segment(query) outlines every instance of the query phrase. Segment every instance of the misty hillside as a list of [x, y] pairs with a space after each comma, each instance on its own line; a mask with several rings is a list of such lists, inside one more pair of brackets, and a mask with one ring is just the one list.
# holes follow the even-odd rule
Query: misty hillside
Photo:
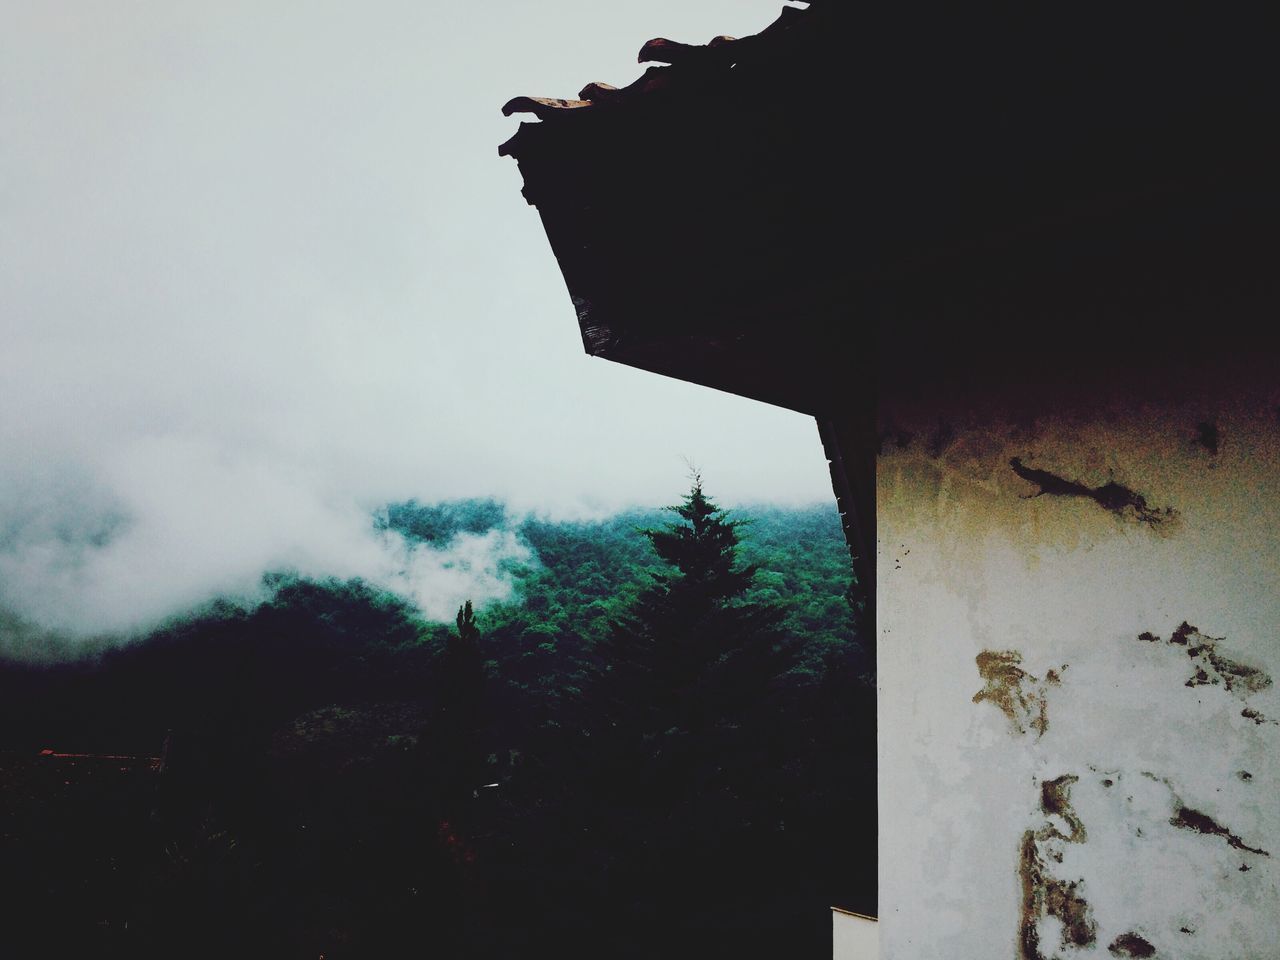
[[[643, 663], [628, 672], [627, 635], [672, 571], [643, 531], [668, 529], [681, 518], [668, 510], [638, 510], [587, 523], [514, 516], [497, 500], [391, 504], [373, 518], [374, 526], [429, 551], [498, 531], [522, 545], [499, 564], [510, 594], [450, 623], [432, 622], [404, 598], [360, 580], [314, 580], [283, 570], [265, 577], [261, 604], [218, 600], [128, 644], [88, 644], [79, 657], [52, 663], [0, 661], [0, 898], [33, 917], [59, 915], [68, 944], [113, 955], [162, 956], [177, 936], [187, 956], [253, 955], [266, 942], [273, 956], [379, 956], [404, 941], [438, 946], [442, 956], [498, 956], [515, 941], [552, 942], [570, 928], [586, 939], [603, 917], [624, 907], [652, 924], [655, 910], [692, 937], [709, 937], [730, 918], [750, 936], [825, 936], [823, 904], [868, 898], [874, 875], [850, 866], [876, 837], [861, 835], [858, 815], [874, 805], [871, 666], [854, 626], [848, 556], [834, 507], [741, 509], [725, 552], [746, 585], [725, 608], [729, 677], [705, 686], [706, 667], [691, 675], [712, 725], [682, 719], [680, 736], [649, 758], [652, 734], [606, 746], [637, 718], [626, 705], [664, 696]], [[163, 758], [164, 774], [86, 774], [92, 762], [38, 758], [41, 750]], [[657, 856], [659, 836], [691, 856], [680, 881]], [[762, 659], [733, 661], [738, 637], [762, 636]], [[693, 807], [665, 822], [674, 789]], [[501, 930], [484, 919], [499, 903], [511, 918]], [[80, 764], [58, 785], [53, 763]]]
[[[344, 697], [364, 700], [413, 695], [422, 687], [453, 626], [429, 621], [405, 599], [359, 580], [307, 580], [285, 570], [264, 577], [267, 600], [256, 607], [230, 600], [214, 602], [126, 645], [108, 637], [74, 641], [53, 634], [46, 637], [55, 663], [0, 659], [0, 750], [57, 745], [79, 749], [151, 749], [166, 726], [181, 726], [186, 716], [217, 711], [231, 685], [262, 684], [273, 716]], [[602, 520], [569, 522], [510, 517], [504, 504], [490, 498], [427, 504], [412, 501], [388, 506], [373, 518], [374, 525], [430, 547], [446, 547], [460, 535], [512, 529], [532, 553], [504, 563], [513, 588], [510, 600], [479, 606], [488, 670], [512, 685], [533, 684], [544, 697], [558, 698], [577, 690], [612, 622], [634, 601], [660, 563], [640, 530], [670, 522], [664, 509], [632, 510]], [[816, 682], [826, 657], [839, 656], [860, 670], [868, 669], [846, 597], [851, 575], [838, 515], [831, 505], [794, 509], [760, 506], [746, 510], [741, 559], [761, 566], [747, 600], [779, 604], [788, 630], [803, 638], [805, 651], [793, 670], [797, 683]]]

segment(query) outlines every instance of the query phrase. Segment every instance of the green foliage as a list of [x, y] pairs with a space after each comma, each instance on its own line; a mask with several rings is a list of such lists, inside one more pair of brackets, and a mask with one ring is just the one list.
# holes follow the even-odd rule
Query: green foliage
[[410, 539], [422, 542], [443, 545], [461, 533], [479, 534], [504, 525], [507, 519], [506, 507], [494, 499], [464, 499], [427, 505], [414, 500], [389, 505], [375, 517], [375, 525], [380, 528], [395, 531]]
[[847, 600], [853, 583], [849, 556], [838, 512], [831, 506], [790, 509], [761, 505], [749, 508], [750, 518], [742, 544], [741, 557], [759, 569], [753, 585], [744, 596], [748, 602], [775, 601], [782, 611], [781, 629], [801, 640], [798, 663], [793, 670], [799, 683], [820, 683], [826, 663], [832, 656], [847, 663], [855, 674], [867, 676], [871, 668], [870, 652], [858, 634], [855, 613]]
[[739, 521], [732, 521], [704, 494], [700, 476], [695, 475], [690, 492], [681, 504], [667, 508], [679, 515], [684, 521], [665, 529], [646, 529], [644, 533], [661, 559], [677, 568], [679, 577], [674, 586], [666, 575], [658, 575], [657, 580], [666, 586], [665, 595], [669, 598], [685, 596], [702, 608], [740, 596], [750, 584], [759, 567], [750, 565], [736, 570]]
[[[485, 611], [486, 629], [500, 675], [551, 698], [562, 699], [568, 688], [581, 688], [603, 663], [603, 649], [613, 635], [613, 624], [627, 616], [663, 568], [655, 544], [637, 531], [652, 530], [667, 522], [672, 510], [632, 510], [593, 522], [555, 522], [529, 517], [516, 528], [538, 560], [515, 571], [516, 595], [512, 601], [488, 605]], [[819, 684], [829, 657], [850, 661], [856, 673], [866, 673], [870, 664], [855, 628], [854, 617], [844, 598], [851, 576], [848, 552], [834, 505], [801, 508], [751, 507], [748, 519], [732, 521], [743, 567], [757, 570], [741, 599], [751, 605], [775, 605], [781, 613], [779, 628], [798, 642], [792, 674], [796, 684]], [[555, 642], [557, 656], [548, 662], [537, 653], [539, 643]]]
[[681, 520], [665, 528], [642, 530], [657, 555], [675, 570], [650, 573], [653, 582], [613, 624], [604, 667], [615, 725], [620, 716], [657, 729], [645, 731], [651, 738], [671, 729], [679, 733], [710, 720], [722, 723], [736, 722], [744, 704], [758, 703], [790, 652], [777, 628], [782, 613], [775, 604], [742, 602], [757, 572], [757, 566], [737, 564], [739, 521], [729, 519], [705, 494], [698, 476], [681, 504], [670, 508]]
[[479, 636], [479, 631], [476, 625], [472, 602], [468, 599], [463, 606], [459, 608], [456, 618], [459, 643], [464, 646], [473, 646], [477, 643]]
[[[515, 596], [479, 610], [464, 602], [452, 624], [428, 623], [404, 600], [358, 580], [309, 580], [284, 572], [266, 578], [266, 601], [253, 607], [219, 601], [132, 644], [68, 665], [0, 664], [0, 756], [33, 756], [40, 748], [153, 754], [173, 731], [162, 787], [129, 794], [127, 816], [100, 795], [65, 791], [53, 806], [21, 770], [0, 786], [0, 814], [27, 826], [0, 836], [0, 897], [43, 934], [43, 950], [133, 956], [358, 956], [650, 955], [762, 950], [799, 956], [822, 949], [830, 902], [874, 903], [874, 697], [850, 605], [848, 557], [835, 508], [751, 508], [743, 520], [721, 511], [698, 484], [670, 510], [635, 510], [592, 522], [515, 521], [492, 500], [390, 505], [375, 522], [414, 541], [441, 546], [460, 534], [514, 529], [536, 559], [511, 570]], [[104, 941], [121, 918], [130, 918], [128, 940]], [[132, 889], [144, 900], [130, 906], [118, 894]]]

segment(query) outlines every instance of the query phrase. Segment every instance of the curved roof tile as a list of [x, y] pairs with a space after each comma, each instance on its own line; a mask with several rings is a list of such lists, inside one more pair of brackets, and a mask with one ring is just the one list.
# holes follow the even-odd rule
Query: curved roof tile
[[[542, 121], [590, 112], [587, 108], [621, 104], [661, 90], [684, 84], [696, 85], [698, 80], [728, 69], [747, 59], [766, 59], [774, 48], [784, 45], [792, 30], [808, 22], [810, 10], [819, 5], [813, 4], [808, 7], [784, 6], [779, 17], [757, 34], [741, 38], [720, 35], [705, 44], [689, 44], [662, 38], [652, 39], [643, 45], [637, 58], [638, 63], [655, 63], [667, 65], [650, 67], [636, 80], [621, 88], [606, 83], [594, 82], [587, 84], [575, 99], [518, 96], [508, 101], [502, 108], [503, 114], [528, 113]], [[510, 155], [517, 137], [513, 137], [499, 148], [500, 155]]]

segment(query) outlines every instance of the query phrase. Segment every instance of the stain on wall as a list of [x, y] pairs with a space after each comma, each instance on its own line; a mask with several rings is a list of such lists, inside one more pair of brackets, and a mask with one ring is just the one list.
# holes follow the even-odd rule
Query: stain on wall
[[[978, 672], [986, 685], [971, 697], [973, 703], [990, 702], [1003, 712], [1020, 735], [1033, 729], [1039, 737], [1048, 730], [1047, 704], [1044, 684], [1035, 677], [1021, 668], [1022, 656], [1019, 652], [1011, 650], [1002, 651], [984, 650], [975, 657]], [[1056, 674], [1050, 683], [1057, 682]]]
[[1108, 948], [1109, 952], [1116, 956], [1141, 958], [1154, 957], [1156, 953], [1154, 946], [1142, 936], [1134, 932], [1127, 932], [1116, 937]]
[[940, 430], [938, 410], [914, 417], [896, 405], [878, 464], [881, 792], [882, 955], [887, 960], [951, 960], [962, 957], [1068, 960], [1121, 957], [1221, 960], [1225, 942], [1238, 957], [1271, 957], [1280, 935], [1280, 805], [1280, 726], [1280, 627], [1280, 428], [1273, 399], [1243, 406], [1224, 396], [1185, 401], [1180, 395], [1165, 406], [1122, 403], [1081, 413], [1052, 409], [1022, 424], [1004, 410], [948, 408], [953, 437]]
[[1268, 851], [1245, 844], [1240, 837], [1203, 812], [1179, 804], [1173, 817], [1170, 818], [1170, 824], [1176, 827], [1211, 836], [1221, 836], [1232, 848], [1262, 856], [1270, 856]]
[[926, 451], [931, 458], [939, 458], [955, 440], [955, 431], [953, 426], [945, 420], [940, 420], [936, 429], [930, 436], [926, 443]]
[[1039, 488], [1032, 498], [1046, 495], [1084, 498], [1092, 501], [1105, 510], [1122, 518], [1154, 526], [1165, 523], [1177, 515], [1172, 507], [1157, 509], [1149, 506], [1146, 497], [1113, 480], [1098, 487], [1090, 487], [1077, 481], [1067, 479], [1045, 470], [1027, 467], [1020, 457], [1012, 457], [1008, 463], [1018, 476]]
[[877, 436], [877, 454], [883, 454], [891, 443], [900, 450], [908, 449], [915, 436], [909, 431], [898, 429], [889, 424], [881, 429]]
[[[1269, 688], [1273, 682], [1271, 677], [1263, 670], [1230, 658], [1222, 653], [1219, 646], [1226, 638], [1208, 636], [1184, 620], [1165, 642], [1170, 646], [1183, 648], [1192, 663], [1193, 672], [1184, 684], [1188, 687], [1205, 686], [1220, 686], [1242, 699]], [[1162, 639], [1149, 631], [1138, 635], [1140, 641], [1159, 644]]]
[[[1060, 945], [1064, 948], [1081, 948], [1097, 942], [1097, 927], [1091, 906], [1085, 897], [1083, 879], [1065, 880], [1055, 875], [1050, 864], [1063, 862], [1061, 843], [1081, 844], [1087, 842], [1087, 831], [1070, 804], [1070, 788], [1079, 778], [1074, 775], [1065, 775], [1041, 783], [1041, 810], [1047, 817], [1042, 827], [1024, 832], [1020, 846], [1019, 876], [1022, 888], [1022, 904], [1019, 928], [1020, 960], [1047, 960], [1041, 949], [1045, 933], [1043, 921], [1050, 916], [1060, 924]], [[1068, 826], [1068, 833], [1062, 832], [1050, 817], [1060, 817]]]
[[[1072, 787], [1081, 779], [1072, 773], [1040, 781], [1040, 810], [1045, 820], [1040, 826], [1024, 831], [1020, 842], [1018, 875], [1021, 887], [1021, 909], [1018, 927], [1019, 960], [1047, 960], [1046, 941], [1053, 929], [1059, 930], [1059, 949], [1077, 951], [1097, 944], [1098, 925], [1094, 906], [1086, 896], [1088, 876], [1072, 875], [1069, 879], [1058, 875], [1064, 863], [1066, 845], [1083, 845], [1089, 841], [1088, 831], [1071, 798]], [[1140, 771], [1140, 779], [1162, 786], [1173, 812], [1166, 822], [1174, 828], [1224, 840], [1231, 849], [1261, 857], [1270, 857], [1269, 852], [1246, 842], [1207, 813], [1186, 805], [1169, 779], [1148, 771]], [[1107, 949], [1115, 956], [1155, 957], [1155, 946], [1144, 936], [1131, 929], [1115, 937]], [[1125, 788], [1126, 774], [1112, 770], [1097, 782], [1106, 791], [1120, 784], [1127, 803], [1133, 805], [1133, 786]], [[1130, 824], [1135, 839], [1154, 842], [1139, 822]], [[1194, 929], [1183, 923], [1178, 929], [1182, 934], [1194, 935]], [[1248, 873], [1252, 867], [1242, 862], [1237, 872]], [[1049, 917], [1058, 922], [1054, 928], [1046, 929]], [[1131, 811], [1129, 817], [1141, 816]]]
[[1198, 443], [1209, 452], [1210, 456], [1214, 457], [1218, 456], [1221, 439], [1218, 424], [1210, 419], [1197, 424], [1196, 431], [1196, 438]]
[[1087, 841], [1087, 832], [1084, 825], [1071, 807], [1069, 794], [1071, 785], [1080, 779], [1075, 775], [1064, 775], [1055, 779], [1043, 781], [1041, 785], [1041, 809], [1047, 815], [1057, 815], [1066, 823], [1070, 832], [1065, 835], [1058, 832], [1054, 835], [1068, 842], [1083, 843]]

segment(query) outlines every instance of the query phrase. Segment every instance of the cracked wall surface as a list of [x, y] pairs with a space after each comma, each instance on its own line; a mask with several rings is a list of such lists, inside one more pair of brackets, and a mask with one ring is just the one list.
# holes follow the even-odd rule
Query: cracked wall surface
[[885, 403], [878, 465], [881, 956], [905, 960], [984, 958], [1171, 957], [1208, 960], [1272, 957], [1280, 939], [1280, 709], [1280, 495], [1280, 398], [1265, 388], [1145, 404], [1127, 400], [1005, 415], [994, 401], [979, 413], [913, 414]]

